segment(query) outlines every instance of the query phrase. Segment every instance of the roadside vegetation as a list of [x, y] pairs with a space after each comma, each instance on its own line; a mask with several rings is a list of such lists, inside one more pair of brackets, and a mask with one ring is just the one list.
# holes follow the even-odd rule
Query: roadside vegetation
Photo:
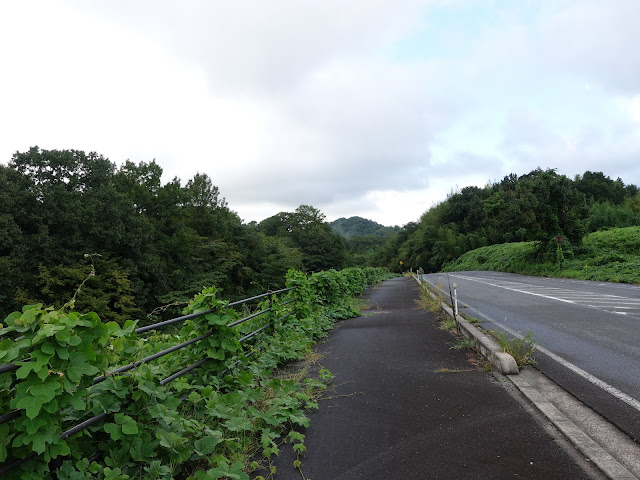
[[[61, 308], [48, 308], [40, 304], [28, 305], [6, 317], [0, 331], [0, 357], [3, 365], [14, 363], [19, 369], [0, 374], [0, 408], [3, 414], [18, 411], [17, 418], [0, 424], [0, 466], [4, 466], [33, 453], [38, 455], [2, 475], [2, 479], [113, 480], [188, 478], [198, 480], [226, 478], [248, 480], [251, 472], [263, 467], [270, 479], [275, 471], [270, 461], [286, 445], [299, 455], [293, 466], [299, 469], [306, 449], [301, 428], [309, 426], [308, 410], [318, 408], [317, 399], [333, 376], [319, 365], [312, 349], [317, 338], [325, 336], [337, 320], [358, 315], [356, 296], [368, 286], [389, 277], [388, 271], [380, 268], [351, 268], [340, 271], [323, 271], [309, 276], [293, 269], [287, 274], [286, 285], [294, 288], [272, 302], [268, 300], [255, 307], [257, 311], [273, 307], [266, 315], [274, 327], [241, 346], [237, 339], [262, 325], [251, 320], [230, 328], [243, 312], [230, 308], [213, 286], [204, 289], [191, 300], [182, 313], [213, 312], [185, 320], [180, 327], [138, 334], [136, 321], [103, 322], [97, 313], [75, 313], [71, 301]], [[121, 374], [113, 370], [197, 337], [202, 340]], [[75, 435], [65, 436], [60, 434], [94, 415], [105, 415], [104, 419]], [[196, 370], [171, 382], [161, 381], [179, 370], [203, 359], [209, 359]], [[287, 369], [278, 369], [280, 364], [290, 364]], [[105, 375], [98, 383], [93, 379]]]
[[[437, 314], [439, 322], [439, 329], [448, 331], [459, 339], [450, 349], [457, 350], [474, 350], [476, 346], [476, 341], [461, 335], [458, 322], [450, 316], [442, 312], [442, 304], [447, 303], [442, 292], [442, 285], [438, 284], [432, 291], [431, 284], [425, 283], [420, 286], [420, 297], [417, 301], [419, 307]], [[518, 337], [510, 335], [500, 331], [483, 329], [478, 318], [459, 312], [458, 316], [463, 318], [469, 323], [482, 330], [486, 334], [493, 336], [501, 350], [511, 355], [519, 367], [535, 364], [534, 353], [536, 349], [536, 342], [532, 332], [527, 332], [524, 336]], [[485, 361], [485, 370], [491, 370], [490, 363]]]
[[244, 222], [226, 201], [211, 176], [200, 172], [184, 182], [177, 177], [163, 182], [163, 169], [156, 161], [117, 164], [97, 153], [74, 150], [47, 150], [34, 147], [24, 152], [16, 152], [11, 159], [0, 159], [0, 319], [26, 304], [42, 303], [60, 308], [94, 267], [97, 274], [89, 278], [75, 300], [75, 309], [82, 313], [96, 310], [104, 321], [114, 321], [121, 325], [128, 319], [137, 319], [141, 325], [176, 315], [203, 286], [216, 285], [219, 292], [231, 301], [282, 287], [287, 271], [292, 268], [308, 273], [359, 266], [376, 266], [373, 257], [396, 228], [388, 228], [364, 219], [339, 219], [332, 228], [322, 212], [310, 205], [301, 205], [293, 211], [284, 211], [258, 222]]
[[534, 336], [532, 332], [528, 332], [522, 337], [507, 336], [507, 334], [501, 331], [491, 330], [489, 332], [496, 340], [500, 348], [506, 353], [510, 354], [514, 359], [519, 367], [535, 364], [535, 359], [533, 355], [536, 349], [536, 345]]
[[586, 172], [571, 179], [552, 170], [537, 169], [525, 175], [508, 175], [502, 181], [489, 184], [483, 188], [466, 187], [449, 195], [446, 200], [427, 210], [418, 221], [409, 223], [387, 241], [382, 251], [379, 263], [395, 271], [423, 268], [427, 272], [462, 270], [492, 270], [625, 282], [639, 283], [638, 230], [640, 223], [640, 191], [636, 185], [626, 183], [620, 178], [614, 180], [599, 172]]
[[481, 270], [500, 271], [532, 275], [626, 283], [640, 283], [640, 226], [603, 230], [586, 235], [580, 248], [563, 251], [561, 258], [554, 261], [532, 262], [531, 259], [537, 248], [536, 242], [519, 242], [483, 247], [467, 252], [455, 261], [444, 265], [443, 271], [466, 271]]

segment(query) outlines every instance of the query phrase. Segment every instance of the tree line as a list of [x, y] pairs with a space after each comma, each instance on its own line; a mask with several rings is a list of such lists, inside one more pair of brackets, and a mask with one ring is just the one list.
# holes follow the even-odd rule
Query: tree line
[[[26, 304], [41, 303], [58, 307], [73, 298], [75, 310], [99, 312], [104, 319], [122, 323], [125, 319], [142, 318], [152, 311], [168, 314], [180, 311], [162, 306], [184, 303], [205, 286], [216, 285], [224, 298], [235, 299], [281, 287], [287, 271], [292, 268], [307, 272], [342, 268], [355, 265], [348, 253], [348, 243], [326, 223], [324, 214], [312, 206], [302, 205], [293, 212], [282, 212], [261, 222], [246, 223], [232, 210], [208, 174], [198, 173], [184, 184], [178, 177], [163, 183], [161, 166], [154, 161], [136, 163], [128, 161], [119, 166], [99, 154], [73, 150], [46, 150], [35, 147], [15, 154], [7, 165], [0, 165], [0, 318]], [[80, 284], [83, 288], [74, 296]]]
[[321, 211], [306, 204], [291, 212], [281, 212], [262, 221], [246, 223], [231, 209], [208, 174], [197, 173], [184, 184], [178, 177], [163, 183], [161, 167], [155, 162], [126, 162], [119, 166], [99, 154], [73, 150], [45, 150], [34, 147], [25, 152], [16, 152], [7, 166], [0, 164], [0, 319], [25, 304], [41, 303], [58, 307], [72, 299], [76, 311], [97, 311], [104, 319], [118, 321], [176, 314], [182, 304], [205, 286], [216, 285], [223, 297], [233, 300], [280, 287], [289, 268], [311, 272], [355, 266], [384, 266], [398, 272], [411, 266], [435, 272], [465, 252], [486, 245], [520, 241], [538, 241], [537, 256], [554, 255], [560, 241], [564, 255], [571, 256], [586, 233], [605, 228], [640, 225], [640, 194], [637, 186], [609, 178], [601, 172], [586, 172], [571, 179], [552, 170], [537, 169], [520, 177], [514, 174], [484, 187], [464, 187], [402, 228], [383, 226], [360, 217], [342, 218], [329, 224]]
[[582, 247], [581, 242], [585, 234], [606, 228], [640, 225], [640, 192], [635, 184], [626, 185], [620, 177], [614, 180], [600, 172], [587, 172], [572, 179], [557, 173], [555, 169], [542, 170], [538, 168], [525, 175], [509, 174], [501, 182], [492, 183], [482, 188], [471, 186], [452, 193], [445, 200], [426, 211], [417, 222], [409, 223], [387, 241], [378, 258], [378, 263], [397, 272], [410, 267], [422, 268], [426, 271], [439, 271], [446, 263], [454, 260], [465, 252], [483, 246], [508, 242], [531, 241], [538, 242], [533, 261], [555, 258], [559, 244], [564, 254], [570, 256]]

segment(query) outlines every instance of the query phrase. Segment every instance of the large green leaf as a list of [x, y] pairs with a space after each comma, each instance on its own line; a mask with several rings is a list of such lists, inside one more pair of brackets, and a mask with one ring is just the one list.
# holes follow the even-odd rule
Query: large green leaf
[[218, 435], [210, 435], [194, 442], [194, 447], [197, 453], [201, 455], [208, 455], [214, 452], [216, 446], [222, 442], [222, 436], [220, 432], [217, 431]]
[[98, 368], [88, 363], [85, 356], [81, 354], [76, 354], [71, 357], [70, 365], [67, 371], [67, 375], [70, 380], [77, 383], [83, 376], [88, 375], [94, 375], [100, 372]]

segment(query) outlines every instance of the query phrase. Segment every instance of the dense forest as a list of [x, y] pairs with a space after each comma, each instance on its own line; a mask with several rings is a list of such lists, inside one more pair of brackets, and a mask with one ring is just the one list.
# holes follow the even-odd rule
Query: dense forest
[[98, 311], [107, 320], [143, 319], [151, 313], [167, 316], [174, 313], [203, 286], [216, 285], [222, 296], [231, 300], [281, 287], [288, 268], [311, 272], [355, 266], [384, 266], [396, 271], [412, 267], [436, 272], [465, 252], [482, 246], [518, 241], [537, 241], [536, 257], [554, 256], [560, 241], [564, 255], [571, 256], [585, 234], [605, 228], [640, 225], [640, 194], [637, 186], [609, 178], [601, 172], [587, 172], [572, 179], [551, 170], [538, 169], [520, 177], [512, 174], [483, 188], [467, 186], [425, 212], [419, 220], [400, 227], [386, 227], [361, 217], [341, 218], [329, 224], [324, 214], [312, 206], [302, 205], [292, 212], [281, 212], [260, 222], [244, 223], [228, 205], [209, 175], [198, 173], [184, 184], [177, 177], [163, 184], [161, 167], [154, 161], [135, 163], [128, 161], [119, 166], [100, 155], [74, 150], [43, 150], [36, 147], [15, 154], [6, 166], [0, 164], [0, 319], [25, 304], [40, 302], [58, 307], [72, 299], [78, 311]]
[[553, 169], [537, 169], [523, 176], [508, 175], [500, 182], [490, 184], [483, 188], [466, 187], [449, 195], [447, 199], [426, 211], [418, 221], [407, 224], [396, 234], [388, 240], [378, 260], [379, 264], [396, 271], [412, 268], [422, 268], [426, 271], [437, 271], [466, 252], [480, 247], [508, 242], [535, 241], [538, 245], [533, 254], [532, 261], [545, 261], [558, 255], [559, 244], [563, 255], [569, 257], [582, 248], [582, 239], [586, 233], [608, 228], [640, 225], [640, 192], [635, 184], [626, 185], [621, 178], [613, 180], [601, 172], [587, 172], [572, 179], [558, 173]]
[[348, 241], [332, 229], [321, 212], [313, 207], [302, 205], [293, 212], [282, 212], [259, 223], [245, 223], [229, 207], [210, 177], [199, 173], [184, 184], [178, 178], [162, 183], [162, 168], [155, 161], [135, 163], [128, 161], [119, 167], [101, 155], [74, 150], [44, 150], [34, 147], [26, 152], [16, 153], [6, 167], [0, 164], [0, 319], [25, 304], [40, 302], [58, 307], [71, 299], [79, 285], [84, 285], [74, 301], [76, 311], [98, 311], [105, 320], [123, 321], [128, 318], [143, 318], [155, 309], [166, 315], [177, 312], [180, 308], [158, 309], [163, 306], [184, 303], [205, 286], [216, 285], [224, 298], [233, 299], [281, 287], [288, 269], [293, 268], [309, 272], [357, 265], [350, 253]]

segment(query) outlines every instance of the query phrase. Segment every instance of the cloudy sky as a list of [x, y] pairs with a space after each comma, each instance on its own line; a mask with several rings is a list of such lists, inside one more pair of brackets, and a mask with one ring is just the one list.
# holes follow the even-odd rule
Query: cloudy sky
[[7, 164], [13, 153], [37, 145], [43, 148], [95, 151], [117, 163], [155, 160], [164, 168], [166, 182], [177, 175], [184, 183], [197, 172], [208, 173], [230, 205], [246, 221], [259, 220], [306, 203], [321, 209], [330, 220], [355, 214], [392, 226], [413, 221], [451, 191], [469, 185], [482, 186], [509, 173], [524, 174], [537, 167], [554, 168], [570, 177], [590, 169], [640, 185], [640, 43], [639, 0], [366, 0], [181, 0], [23, 0], [0, 3], [0, 162]]

